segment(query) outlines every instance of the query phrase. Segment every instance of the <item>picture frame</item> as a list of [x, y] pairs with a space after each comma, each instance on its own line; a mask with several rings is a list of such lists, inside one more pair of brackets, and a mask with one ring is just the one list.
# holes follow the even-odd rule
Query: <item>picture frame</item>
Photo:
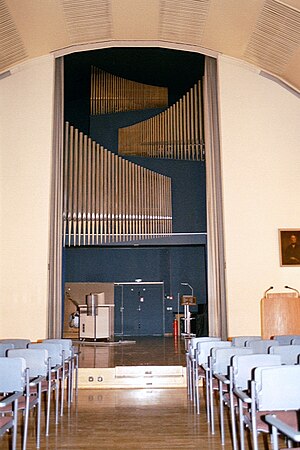
[[280, 261], [280, 266], [285, 267], [295, 267], [300, 266], [300, 229], [290, 228], [292, 229], [279, 229], [279, 239]]

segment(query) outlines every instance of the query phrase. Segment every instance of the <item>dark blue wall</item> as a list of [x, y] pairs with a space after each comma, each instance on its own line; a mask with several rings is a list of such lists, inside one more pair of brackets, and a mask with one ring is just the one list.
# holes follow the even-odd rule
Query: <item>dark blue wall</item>
[[[159, 49], [111, 49], [106, 51], [92, 52], [70, 55], [65, 58], [65, 120], [108, 149], [117, 153], [117, 133], [119, 127], [124, 127], [159, 113], [162, 109], [113, 114], [101, 117], [89, 117], [90, 79], [90, 66], [94, 65], [119, 76], [142, 82], [169, 87], [169, 100], [175, 103], [202, 75], [203, 62], [192, 53], [170, 51]], [[177, 294], [191, 294], [190, 289], [186, 286], [181, 286], [180, 282], [187, 282], [193, 287], [199, 303], [203, 304], [207, 301], [206, 260], [206, 245], [176, 245], [167, 247], [85, 247], [65, 248], [63, 254], [63, 278], [65, 282], [107, 282], [134, 281], [137, 277], [147, 281], [164, 281], [166, 295], [173, 296], [173, 300], [166, 299], [165, 304], [166, 332], [172, 332], [173, 313], [177, 311]], [[165, 159], [136, 158], [127, 158], [145, 167], [172, 178], [173, 233], [195, 233], [206, 232], [206, 212], [205, 163], [192, 161], [180, 161]], [[159, 320], [160, 311], [153, 311], [152, 320]]]
[[[138, 278], [144, 281], [163, 281], [165, 285], [165, 295], [173, 297], [173, 300], [165, 299], [166, 332], [172, 332], [173, 313], [177, 312], [177, 297], [184, 294], [191, 295], [191, 290], [186, 286], [181, 286], [181, 282], [188, 282], [192, 287], [199, 303], [206, 303], [206, 263], [205, 246], [193, 246], [151, 247], [152, 248], [141, 247], [127, 248], [75, 247], [65, 248], [64, 254], [65, 270], [65, 282], [133, 282]], [[159, 319], [160, 311], [153, 311], [152, 320]], [[192, 313], [198, 308], [191, 308]], [[172, 306], [172, 310], [167, 309]], [[180, 311], [184, 311], [181, 306]]]
[[[172, 183], [173, 232], [178, 233], [193, 233], [206, 232], [206, 189], [205, 166], [204, 162], [167, 159], [136, 157], [127, 157], [125, 158], [137, 164], [166, 176], [171, 177]], [[118, 147], [118, 129], [146, 119], [162, 111], [158, 109], [152, 110], [137, 111], [99, 116], [95, 116], [91, 117], [90, 126], [90, 134], [91, 138], [106, 148], [117, 153]]]

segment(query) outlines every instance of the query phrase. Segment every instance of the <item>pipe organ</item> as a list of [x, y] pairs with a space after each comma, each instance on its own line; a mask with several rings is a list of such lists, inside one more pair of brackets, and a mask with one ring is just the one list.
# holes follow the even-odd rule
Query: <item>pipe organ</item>
[[163, 112], [146, 120], [125, 128], [120, 128], [118, 139], [119, 145], [118, 150], [119, 154], [140, 156], [158, 158], [170, 158], [186, 160], [204, 160], [204, 144], [202, 104], [202, 94], [201, 81], [199, 80], [183, 97], [170, 107]]
[[63, 185], [63, 245], [93, 245], [163, 236], [172, 233], [172, 216], [171, 179], [129, 161], [104, 148], [87, 136], [66, 122], [65, 129]]
[[91, 71], [91, 84], [90, 107], [91, 115], [106, 114], [136, 110], [140, 110], [152, 108], [164, 108], [168, 106], [168, 89], [164, 87], [151, 86], [119, 77], [106, 72], [96, 67], [92, 66]]

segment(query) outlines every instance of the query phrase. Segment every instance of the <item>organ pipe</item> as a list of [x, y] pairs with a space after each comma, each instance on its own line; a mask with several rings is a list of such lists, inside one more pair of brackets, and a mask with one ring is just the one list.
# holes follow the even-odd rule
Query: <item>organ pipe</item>
[[172, 233], [172, 212], [171, 179], [133, 163], [107, 150], [66, 122], [65, 127], [63, 185], [63, 245], [99, 245], [108, 243], [159, 237]]
[[118, 139], [118, 150], [119, 154], [159, 158], [166, 158], [190, 160], [204, 160], [205, 154], [204, 150], [203, 121], [202, 94], [201, 81], [199, 80], [188, 92], [173, 105], [161, 113], [151, 118], [128, 127], [120, 128]]
[[140, 110], [152, 108], [165, 108], [168, 104], [168, 89], [164, 87], [153, 86], [129, 80], [110, 74], [92, 65], [91, 70], [91, 83], [90, 106], [91, 115], [107, 114], [135, 110]]

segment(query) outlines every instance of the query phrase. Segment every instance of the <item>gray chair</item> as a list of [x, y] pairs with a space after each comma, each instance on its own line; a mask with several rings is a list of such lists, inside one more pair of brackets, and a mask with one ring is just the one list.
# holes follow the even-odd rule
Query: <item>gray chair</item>
[[226, 390], [228, 393], [229, 381], [229, 367], [230, 367], [232, 358], [236, 355], [249, 355], [253, 353], [252, 348], [240, 347], [232, 347], [226, 348], [219, 348], [215, 347], [211, 349], [211, 354], [209, 358], [209, 392], [210, 390], [209, 402], [211, 421], [211, 431], [213, 435], [215, 433], [214, 406], [213, 392], [216, 391], [219, 393], [219, 404], [220, 422], [221, 440], [221, 444], [225, 445], [224, 413], [224, 408], [225, 398], [223, 394]]
[[286, 345], [291, 344], [293, 339], [299, 339], [300, 341], [300, 335], [275, 335], [274, 338], [274, 340], [278, 341], [280, 345]]
[[[0, 358], [0, 391], [3, 392], [15, 394], [18, 396], [18, 410], [24, 411], [24, 420], [22, 450], [26, 450], [27, 443], [29, 416], [30, 410], [36, 407], [38, 411], [37, 420], [36, 448], [39, 448], [40, 444], [39, 424], [40, 402], [40, 395], [31, 395], [31, 389], [40, 383], [38, 379], [34, 380], [30, 382], [29, 373], [29, 369], [26, 365], [26, 360], [21, 357], [8, 357], [10, 356]], [[1, 406], [1, 413], [6, 414], [12, 414], [14, 412], [10, 404], [3, 403]], [[15, 443], [16, 437], [14, 435], [13, 440], [13, 446]], [[15, 350], [9, 350], [10, 353]]]
[[233, 356], [229, 373], [230, 388], [229, 389], [229, 402], [226, 403], [230, 410], [231, 424], [234, 448], [237, 449], [236, 413], [238, 409], [240, 429], [239, 427], [240, 446], [242, 450], [245, 448], [244, 435], [243, 412], [247, 405], [243, 401], [245, 397], [250, 396], [250, 383], [252, 378], [253, 370], [258, 367], [281, 366], [281, 359], [280, 355], [260, 354], [253, 354], [246, 355], [237, 355]]
[[67, 404], [69, 409], [73, 400], [73, 387], [75, 383], [75, 391], [77, 396], [78, 390], [78, 354], [76, 353], [71, 339], [46, 339], [42, 341], [45, 343], [53, 343], [62, 345], [62, 358], [64, 362], [62, 365], [62, 371], [61, 376], [62, 380], [61, 385], [61, 415], [63, 415], [64, 394], [64, 390], [65, 380], [67, 381]]
[[200, 412], [200, 402], [199, 385], [199, 381], [201, 378], [205, 387], [206, 405], [206, 410], [207, 420], [209, 424], [211, 420], [210, 414], [209, 399], [210, 399], [209, 392], [209, 368], [208, 363], [209, 357], [211, 353], [212, 348], [217, 347], [221, 347], [223, 348], [228, 347], [232, 347], [232, 343], [228, 341], [225, 341], [213, 339], [208, 341], [198, 342], [196, 348], [196, 366], [195, 387], [196, 409], [198, 415]]
[[13, 344], [14, 347], [12, 348], [27, 348], [28, 345], [31, 341], [28, 339], [17, 338], [13, 338], [11, 339], [1, 339], [0, 342], [1, 343], [9, 344]]
[[196, 351], [198, 342], [220, 341], [222, 338], [214, 337], [194, 337], [189, 340], [186, 353], [186, 360], [187, 382], [187, 386], [188, 396], [194, 403], [196, 406], [196, 382], [195, 377], [197, 376], [196, 359]]
[[246, 335], [244, 336], [236, 336], [232, 338], [232, 345], [236, 347], [241, 347], [245, 346], [246, 342], [248, 341], [248, 342], [252, 340], [260, 340], [262, 339], [261, 336], [256, 336], [252, 335], [248, 336]]
[[280, 415], [281, 419], [280, 419], [274, 414], [266, 415], [265, 419], [268, 424], [272, 427], [273, 450], [279, 450], [279, 446], [278, 435], [280, 434], [287, 439], [295, 443], [300, 443], [300, 433], [299, 428], [291, 425], [290, 420], [289, 413], [285, 414], [284, 413]]
[[258, 450], [258, 433], [269, 433], [270, 429], [268, 424], [265, 420], [266, 415], [271, 412], [279, 416], [282, 414], [286, 415], [289, 410], [289, 418], [296, 426], [298, 418], [298, 411], [300, 408], [300, 365], [280, 365], [282, 366], [263, 367], [259, 367], [254, 370], [254, 376], [251, 382], [251, 388], [250, 407], [248, 413], [243, 415], [243, 422], [249, 429], [252, 435], [253, 449]]
[[[47, 403], [46, 408], [47, 412], [46, 427], [46, 436], [50, 435], [49, 434], [50, 420], [50, 415], [51, 395], [52, 391], [55, 391], [55, 423], [58, 424], [59, 410], [59, 397], [60, 375], [62, 371], [62, 345], [60, 344], [42, 342], [44, 343], [35, 343], [29, 344], [28, 349], [43, 349], [47, 350], [48, 354], [48, 358], [49, 364], [46, 383], [47, 383]], [[42, 391], [45, 386], [45, 382], [42, 386]]]
[[0, 357], [4, 357], [6, 356], [7, 350], [15, 348], [13, 347], [15, 346], [11, 343], [8, 343], [0, 342]]
[[268, 351], [271, 346], [274, 346], [279, 345], [279, 342], [275, 340], [269, 339], [262, 339], [258, 340], [254, 340], [246, 341], [245, 346], [253, 349], [253, 353], [268, 353]]
[[278, 346], [271, 346], [269, 349], [269, 354], [276, 354], [281, 356], [282, 365], [283, 364], [290, 365], [297, 364], [299, 359], [300, 353], [300, 345], [280, 345]]
[[29, 411], [33, 406], [37, 406], [37, 418], [36, 447], [40, 448], [41, 412], [41, 400], [42, 390], [48, 389], [41, 384], [46, 381], [48, 372], [48, 352], [44, 349], [21, 349], [14, 349], [8, 350], [7, 355], [8, 359], [13, 358], [23, 358], [25, 361], [27, 370], [28, 381], [26, 393], [25, 418], [25, 424], [24, 429], [27, 431], [24, 433], [23, 446], [23, 450], [25, 450], [27, 442], [27, 435], [29, 416]]
[[7, 393], [0, 398], [0, 436], [2, 436], [12, 428], [12, 442], [11, 446], [12, 450], [16, 450], [17, 442], [18, 418], [18, 411], [19, 401], [23, 395], [25, 386], [24, 385], [25, 379], [24, 375], [26, 369], [25, 360], [21, 359], [11, 360], [5, 357], [0, 357], [0, 392]]

